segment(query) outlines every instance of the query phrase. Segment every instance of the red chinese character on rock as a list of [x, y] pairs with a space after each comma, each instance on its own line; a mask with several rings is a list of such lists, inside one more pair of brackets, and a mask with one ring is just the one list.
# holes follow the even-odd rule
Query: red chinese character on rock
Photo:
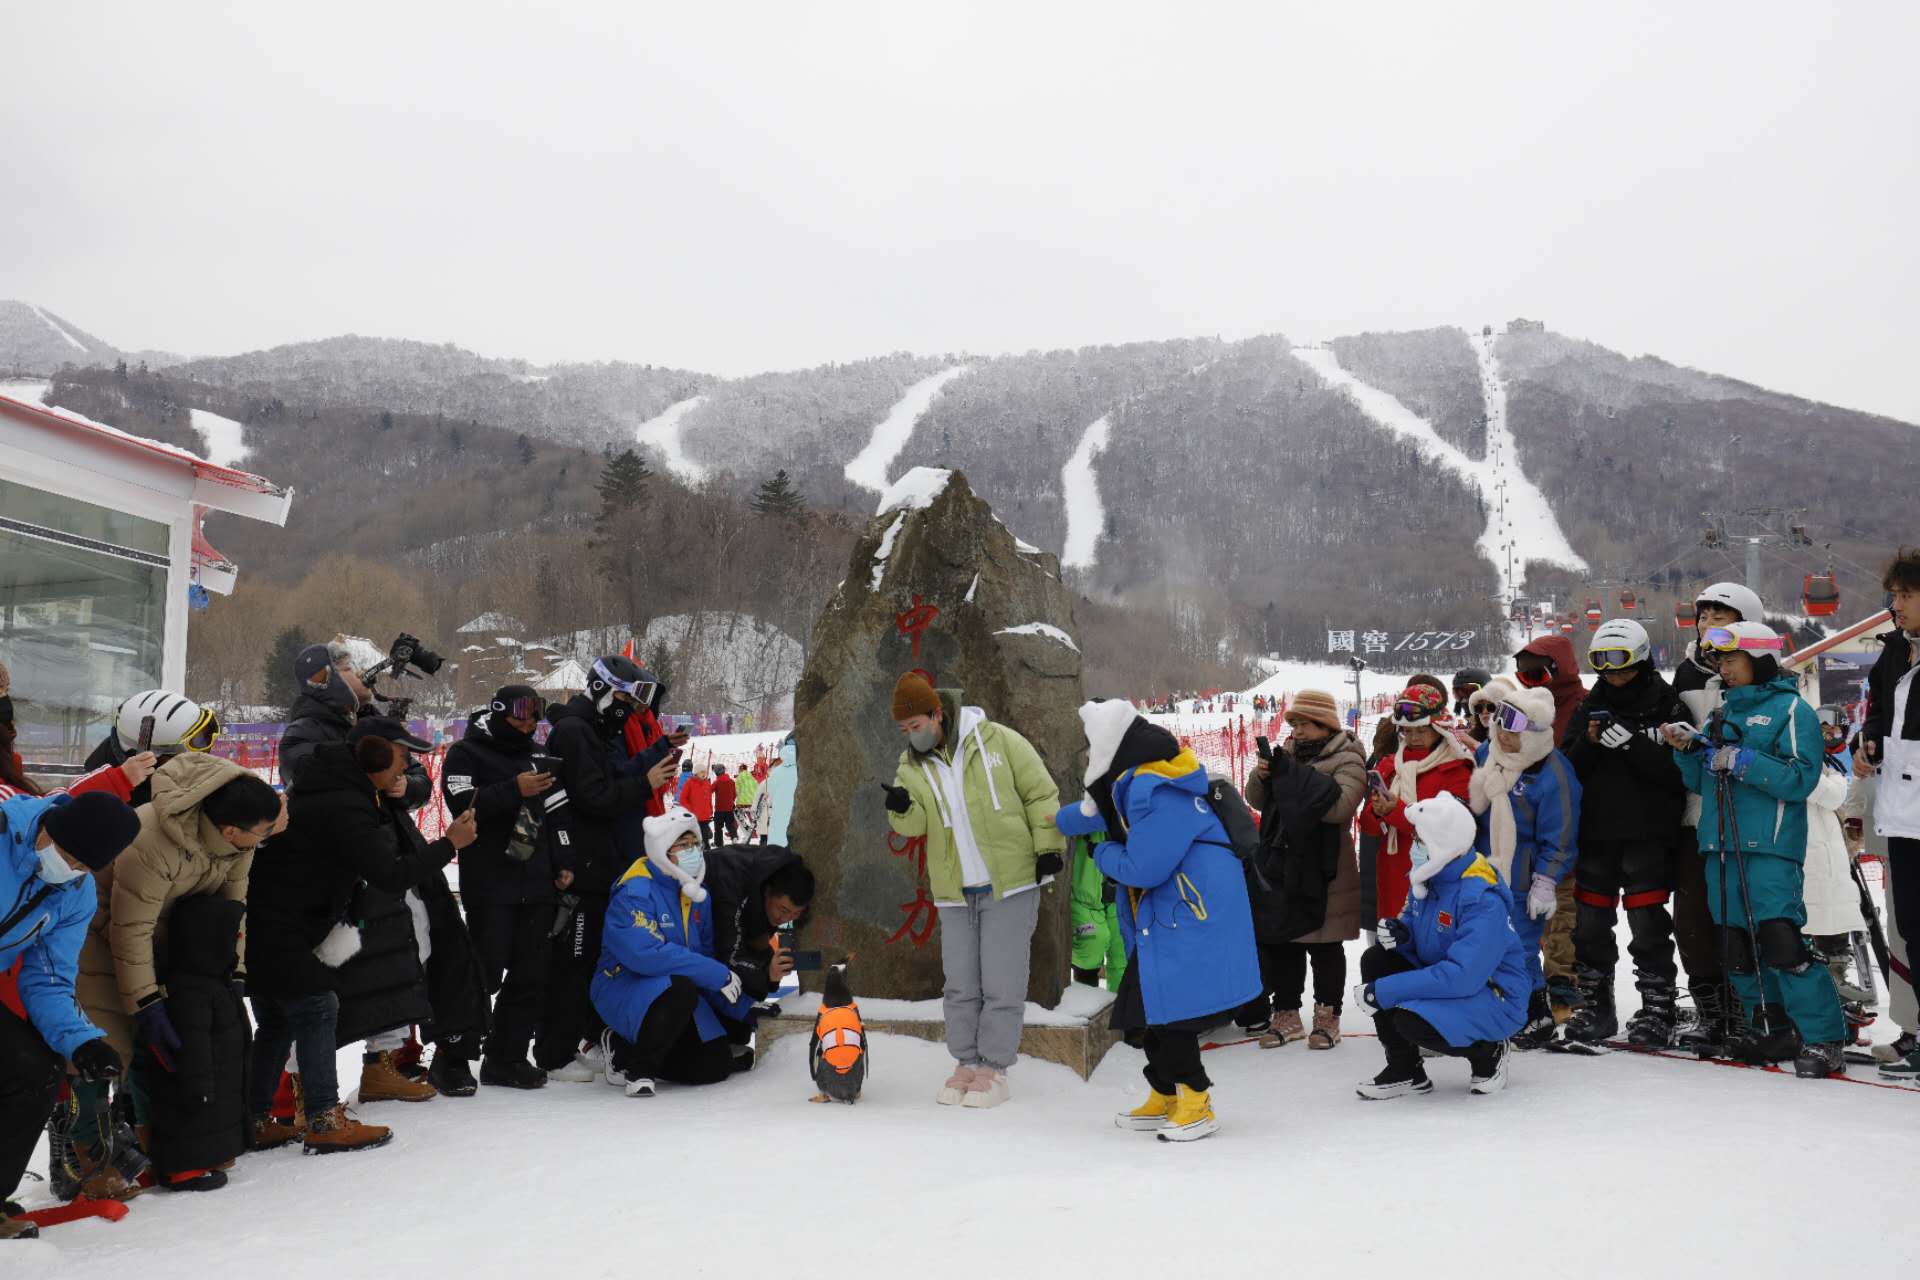
[[906, 858], [915, 869], [916, 895], [913, 901], [899, 905], [906, 919], [898, 930], [886, 940], [889, 945], [908, 937], [916, 948], [924, 946], [930, 938], [937, 919], [937, 906], [928, 894], [925, 875], [926, 847], [927, 842], [924, 836], [911, 837], [889, 834], [888, 839], [889, 850], [893, 856]]
[[911, 640], [913, 658], [917, 661], [920, 655], [921, 637], [941, 611], [935, 606], [923, 603], [920, 595], [914, 594], [912, 608], [895, 616], [898, 634]]

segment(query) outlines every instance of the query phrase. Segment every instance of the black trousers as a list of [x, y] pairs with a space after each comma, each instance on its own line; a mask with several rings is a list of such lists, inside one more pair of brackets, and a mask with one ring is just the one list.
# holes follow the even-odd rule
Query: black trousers
[[[470, 899], [466, 905], [468, 930], [488, 992], [494, 998], [492, 1030], [485, 1046], [485, 1055], [499, 1060], [524, 1061], [540, 1024], [555, 947], [547, 939], [557, 907], [552, 903], [490, 902]], [[478, 1053], [479, 1045], [472, 1045], [468, 1051]]]
[[726, 838], [725, 843], [732, 844], [738, 842], [738, 828], [735, 812], [731, 809], [717, 812], [713, 821], [713, 833], [715, 843], [720, 843], [720, 835], [724, 831]]
[[697, 819], [703, 849], [710, 849], [713, 841], [713, 822], [709, 819]]
[[685, 976], [675, 975], [667, 988], [649, 1007], [632, 1042], [615, 1033], [611, 1039], [613, 1066], [630, 1077], [644, 1077], [691, 1085], [711, 1084], [726, 1079], [732, 1072], [732, 1041], [728, 1035], [703, 1042], [694, 1015], [700, 996], [698, 988]]
[[1210, 1080], [1202, 1066], [1198, 1032], [1150, 1026], [1142, 1033], [1141, 1040], [1147, 1059], [1143, 1074], [1155, 1092], [1173, 1096], [1179, 1084], [1202, 1093], [1210, 1089]]
[[1315, 1004], [1330, 1006], [1337, 1013], [1341, 1008], [1347, 973], [1344, 945], [1337, 942], [1314, 944], [1288, 942], [1277, 944], [1262, 944], [1259, 948], [1263, 979], [1271, 994], [1272, 1008], [1276, 1011], [1297, 1011], [1301, 1008], [1310, 960]]
[[[548, 943], [550, 950], [545, 995], [534, 1046], [534, 1062], [544, 1070], [555, 1070], [571, 1061], [584, 1041], [597, 1041], [604, 1026], [590, 1000], [590, 984], [599, 959], [608, 901], [604, 896], [583, 894], [569, 924]], [[548, 916], [547, 928], [552, 928], [552, 915]]]
[[1630, 934], [1629, 949], [1636, 973], [1644, 986], [1649, 982], [1675, 983], [1679, 972], [1675, 961], [1673, 921], [1666, 906], [1672, 890], [1674, 845], [1642, 841], [1598, 841], [1582, 844], [1575, 871], [1577, 911], [1573, 937], [1577, 962], [1610, 982], [1620, 955], [1615, 933], [1616, 905], [1625, 905]]
[[1920, 918], [1920, 840], [1900, 837], [1888, 837], [1888, 860], [1893, 870], [1891, 881], [1893, 890], [1891, 908], [1894, 919], [1911, 955], [1920, 949]]
[[1698, 852], [1697, 830], [1686, 827], [1682, 840], [1673, 853], [1673, 883], [1672, 918], [1675, 939], [1689, 988], [1694, 991], [1719, 988], [1724, 980], [1717, 930], [1712, 917], [1706, 877], [1706, 861]]
[[[1490, 1074], [1497, 1062], [1501, 1041], [1478, 1041], [1466, 1047], [1454, 1046], [1424, 1018], [1408, 1009], [1397, 1008], [1383, 1010], [1374, 1016], [1375, 1029], [1390, 1067], [1404, 1071], [1417, 1068], [1422, 1048], [1446, 1056], [1467, 1058], [1477, 1075]], [[1418, 967], [1398, 950], [1389, 951], [1376, 946], [1363, 952], [1360, 965], [1362, 982], [1371, 983], [1388, 975], [1410, 971]]]
[[64, 1076], [64, 1061], [48, 1046], [33, 1026], [0, 1005], [0, 1196], [10, 1196], [21, 1180], [46, 1123], [57, 1101]]

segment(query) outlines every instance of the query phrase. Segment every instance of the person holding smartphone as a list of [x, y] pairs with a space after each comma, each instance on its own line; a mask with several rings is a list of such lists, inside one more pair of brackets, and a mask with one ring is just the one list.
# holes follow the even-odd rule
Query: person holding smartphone
[[[1883, 576], [1895, 629], [1884, 638], [1884, 650], [1869, 673], [1867, 712], [1853, 766], [1856, 776], [1876, 778], [1874, 808], [1865, 820], [1887, 841], [1892, 914], [1904, 939], [1920, 938], [1920, 698], [1912, 697], [1920, 664], [1920, 548], [1901, 547], [1890, 560]], [[1920, 1049], [1882, 1071], [1920, 1080]]]

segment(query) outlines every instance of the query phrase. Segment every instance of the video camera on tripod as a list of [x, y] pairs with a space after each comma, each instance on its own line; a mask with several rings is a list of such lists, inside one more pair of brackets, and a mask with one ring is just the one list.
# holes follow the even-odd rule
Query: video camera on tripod
[[382, 674], [390, 674], [396, 679], [408, 678], [423, 679], [438, 672], [444, 663], [444, 657], [427, 648], [416, 636], [403, 632], [391, 643], [387, 657], [361, 674], [361, 678], [374, 700], [381, 704], [383, 714], [404, 720], [410, 711], [412, 697], [380, 693], [375, 683]]

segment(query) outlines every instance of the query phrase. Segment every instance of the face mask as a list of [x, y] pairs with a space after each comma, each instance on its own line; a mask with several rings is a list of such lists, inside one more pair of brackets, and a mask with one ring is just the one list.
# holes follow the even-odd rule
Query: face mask
[[910, 747], [915, 751], [923, 754], [931, 751], [940, 742], [940, 734], [937, 726], [929, 725], [923, 728], [910, 731], [907, 736]]
[[622, 726], [631, 713], [632, 709], [631, 705], [609, 694], [606, 703], [600, 709], [603, 718], [609, 726]]
[[689, 848], [678, 851], [676, 855], [680, 867], [690, 880], [698, 881], [703, 877], [705, 868], [705, 850], [697, 844]]
[[324, 703], [350, 713], [357, 708], [357, 698], [338, 675], [333, 675], [326, 685], [311, 689], [315, 697]]
[[39, 876], [46, 884], [57, 886], [70, 882], [88, 873], [83, 869], [73, 869], [52, 844], [38, 851], [40, 863]]
[[1423, 842], [1415, 841], [1410, 848], [1410, 861], [1412, 869], [1418, 869], [1428, 862], [1432, 856]]

